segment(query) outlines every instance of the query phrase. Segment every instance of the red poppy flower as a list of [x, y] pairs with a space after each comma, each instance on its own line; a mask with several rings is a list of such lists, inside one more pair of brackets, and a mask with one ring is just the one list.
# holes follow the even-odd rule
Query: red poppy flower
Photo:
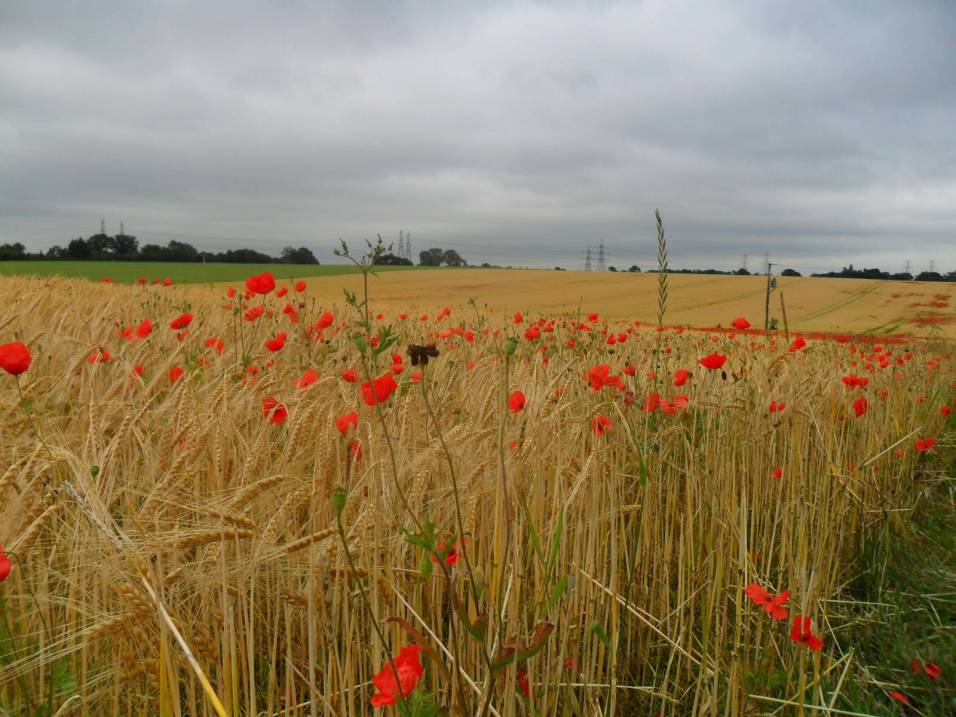
[[358, 418], [357, 413], [353, 411], [353, 412], [338, 417], [335, 422], [336, 427], [340, 434], [345, 435], [348, 431], [350, 426], [357, 429], [358, 423]]
[[906, 705], [910, 705], [909, 698], [905, 694], [898, 691], [890, 691], [888, 694], [890, 698], [891, 698], [901, 704]]
[[334, 321], [334, 316], [331, 311], [325, 311], [320, 317], [315, 325], [316, 329], [322, 330], [330, 326]]
[[107, 348], [103, 347], [93, 351], [86, 361], [90, 364], [103, 363], [111, 361], [113, 357]]
[[263, 416], [271, 421], [272, 423], [277, 425], [282, 423], [288, 418], [288, 411], [285, 405], [279, 402], [275, 398], [270, 397], [263, 399], [262, 406]]
[[785, 620], [789, 613], [788, 609], [784, 607], [789, 599], [789, 591], [785, 591], [776, 596], [773, 596], [763, 588], [756, 583], [751, 583], [744, 591], [747, 596], [754, 604], [763, 608], [770, 616], [774, 620]]
[[938, 665], [931, 662], [925, 663], [924, 670], [925, 674], [933, 680], [937, 680], [942, 673], [942, 668]]
[[223, 353], [224, 347], [224, 343], [222, 340], [215, 337], [210, 337], [204, 343], [205, 348], [214, 348], [218, 355]]
[[924, 453], [932, 449], [936, 442], [935, 438], [931, 437], [928, 437], [924, 439], [917, 439], [915, 445], [916, 451], [920, 453]]
[[520, 391], [515, 391], [509, 395], [508, 401], [509, 410], [514, 413], [521, 412], [525, 406], [525, 395]]
[[805, 339], [801, 336], [797, 336], [794, 340], [789, 347], [789, 351], [795, 352], [805, 347], [806, 343]]
[[145, 285], [146, 283], [146, 278], [144, 277], [140, 277], [136, 280], [137, 285]]
[[740, 330], [745, 330], [750, 328], [751, 324], [746, 318], [742, 317], [738, 317], [731, 322], [731, 324], [735, 329]]
[[597, 313], [590, 313], [588, 316], [588, 320], [590, 323], [594, 323], [598, 321], [599, 319], [599, 314]]
[[[444, 555], [444, 561], [447, 566], [452, 566], [458, 563], [460, 556], [459, 550], [463, 545], [464, 539], [453, 544], [450, 548], [443, 542], [439, 542], [437, 546], [437, 552]], [[433, 555], [431, 558], [432, 562], [438, 563], [438, 559]]]
[[17, 376], [25, 372], [29, 369], [32, 361], [32, 356], [30, 351], [26, 345], [20, 342], [14, 342], [0, 345], [0, 366], [9, 374]]
[[867, 412], [868, 408], [868, 400], [864, 397], [859, 397], [853, 404], [854, 411], [857, 418], [861, 417]]
[[2, 544], [0, 544], [0, 583], [6, 580], [11, 571], [11, 563], [3, 548]]
[[143, 365], [139, 364], [135, 364], [132, 372], [134, 376], [141, 377], [143, 373], [144, 369]]
[[622, 383], [620, 377], [611, 375], [609, 365], [605, 364], [600, 364], [589, 369], [586, 377], [592, 390], [599, 391], [602, 387], [611, 386], [616, 386], [622, 389]]
[[162, 283], [163, 286], [171, 286], [173, 282], [170, 278], [165, 278]]
[[189, 326], [194, 316], [190, 313], [185, 313], [172, 321], [169, 326], [171, 329], [178, 330], [184, 329]]
[[359, 380], [359, 375], [357, 369], [353, 368], [349, 368], [342, 373], [342, 379], [349, 383], [355, 383]]
[[513, 319], [513, 323], [517, 325], [522, 323], [524, 319], [523, 320], [523, 316], [521, 312], [518, 312], [514, 314]]
[[274, 276], [269, 271], [264, 273], [247, 278], [245, 283], [248, 291], [254, 294], [260, 294], [264, 295], [270, 293], [274, 289], [276, 284]]
[[387, 400], [397, 388], [397, 384], [391, 373], [386, 373], [370, 382], [363, 382], [361, 387], [363, 399], [367, 405], [372, 406]]
[[171, 384], [175, 384], [181, 377], [184, 373], [184, 369], [178, 366], [174, 366], [169, 369], [167, 373], [168, 379]]
[[376, 707], [395, 705], [398, 699], [404, 699], [413, 692], [423, 674], [423, 668], [420, 661], [420, 646], [415, 645], [404, 647], [396, 658], [384, 665], [383, 669], [372, 678], [372, 682], [377, 691], [371, 698], [371, 706]]
[[304, 371], [300, 377], [294, 383], [301, 389], [307, 388], [315, 383], [320, 377], [319, 372], [311, 368]]
[[230, 298], [234, 298], [236, 295], [236, 291], [234, 287], [229, 287], [227, 290], [227, 296]]
[[602, 436], [608, 431], [612, 430], [612, 423], [610, 419], [602, 415], [597, 415], [592, 421], [592, 429], [597, 436]]
[[769, 412], [773, 413], [785, 410], [785, 403], [772, 400], [769, 406]]
[[781, 467], [775, 467], [772, 473], [771, 477], [775, 480], [779, 480], [782, 476], [783, 472]]
[[698, 363], [705, 368], [712, 370], [716, 370], [721, 368], [727, 360], [727, 356], [722, 354], [712, 353], [700, 359]]
[[678, 369], [674, 374], [673, 379], [673, 383], [675, 387], [683, 386], [691, 375], [689, 371], [685, 369]]
[[797, 643], [802, 644], [814, 651], [822, 650], [823, 642], [818, 636], [813, 635], [811, 629], [811, 618], [797, 614], [793, 619], [790, 637], [791, 640]]
[[252, 321], [258, 318], [263, 314], [265, 309], [263, 305], [259, 305], [250, 309], [245, 313], [244, 318], [247, 321]]
[[145, 339], [150, 335], [153, 329], [153, 324], [147, 317], [138, 325], [135, 331], [135, 335], [140, 339]]
[[847, 388], [861, 387], [862, 388], [867, 386], [869, 382], [869, 377], [861, 377], [854, 374], [844, 376], [841, 380]]
[[762, 605], [769, 600], [770, 595], [763, 587], [756, 583], [751, 583], [744, 590], [745, 595], [758, 605]]
[[519, 688], [526, 698], [530, 699], [530, 688], [528, 668], [523, 666], [516, 674], [516, 681]]
[[270, 352], [275, 352], [280, 350], [284, 347], [286, 339], [285, 336], [280, 334], [273, 338], [266, 340], [266, 346]]
[[307, 287], [306, 282], [302, 280], [299, 280], [295, 283], [294, 288], [297, 293], [300, 293], [305, 291]]

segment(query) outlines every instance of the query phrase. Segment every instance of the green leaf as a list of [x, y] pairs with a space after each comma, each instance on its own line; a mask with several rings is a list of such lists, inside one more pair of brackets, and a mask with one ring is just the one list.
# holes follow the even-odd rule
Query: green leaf
[[550, 611], [566, 592], [568, 587], [568, 578], [565, 574], [561, 579], [551, 590], [547, 603], [547, 610]]
[[434, 568], [431, 557], [426, 551], [422, 553], [420, 568], [424, 577], [429, 578], [432, 576]]
[[562, 505], [552, 538], [551, 551], [547, 565], [547, 574], [549, 578], [553, 571], [557, 558], [563, 533], [563, 524], [564, 508]]
[[425, 692], [422, 690], [417, 690], [397, 704], [398, 712], [402, 717], [438, 717], [443, 714], [440, 707], [436, 702], [436, 696]]
[[341, 515], [342, 511], [343, 511], [347, 501], [347, 494], [345, 490], [341, 488], [337, 488], [333, 493], [332, 498], [333, 507], [336, 515]]
[[591, 627], [592, 630], [602, 642], [608, 650], [611, 650], [611, 645], [608, 637], [604, 629], [600, 625], [596, 620]]
[[493, 663], [492, 668], [492, 675], [496, 677], [513, 662], [516, 660], [516, 654], [512, 654], [507, 657], [497, 662]]

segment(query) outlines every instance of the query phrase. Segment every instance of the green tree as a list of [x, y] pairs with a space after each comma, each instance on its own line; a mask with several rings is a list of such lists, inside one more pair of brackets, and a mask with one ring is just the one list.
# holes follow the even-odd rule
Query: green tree
[[135, 258], [138, 252], [138, 241], [135, 236], [119, 234], [112, 238], [113, 252], [117, 258], [126, 259], [131, 259]]
[[419, 252], [420, 266], [440, 266], [444, 258], [444, 251], [439, 248], [433, 248]]
[[442, 257], [442, 262], [446, 265], [452, 267], [460, 267], [467, 266], [467, 262], [459, 255], [457, 251], [452, 249], [453, 250], [444, 250]]
[[22, 243], [16, 242], [18, 243], [11, 244], [5, 243], [0, 245], [0, 260], [13, 260], [25, 258], [25, 248]]
[[94, 258], [107, 258], [112, 254], [114, 247], [114, 243], [113, 238], [103, 233], [99, 233], [91, 236], [85, 241], [90, 251], [90, 256]]
[[292, 247], [284, 247], [281, 253], [281, 262], [291, 264], [311, 264], [315, 265], [320, 263], [314, 255], [312, 251], [305, 247], [294, 248]]
[[199, 254], [195, 247], [188, 243], [171, 240], [164, 251], [164, 261], [190, 262], [199, 261]]
[[90, 248], [86, 241], [82, 238], [78, 238], [70, 241], [66, 251], [70, 259], [82, 260], [89, 259], [92, 253]]

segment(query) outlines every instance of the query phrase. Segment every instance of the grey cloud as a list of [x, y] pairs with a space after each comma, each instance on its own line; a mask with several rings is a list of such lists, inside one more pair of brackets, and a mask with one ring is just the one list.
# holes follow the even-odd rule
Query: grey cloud
[[735, 267], [742, 253], [769, 253], [808, 271], [854, 262], [898, 269], [906, 259], [956, 269], [956, 147], [949, 137], [956, 120], [955, 6], [945, 1], [904, 3], [654, 2], [639, 3], [455, 3], [383, 2], [272, 3], [28, 3], [0, 8], [0, 238], [42, 248], [94, 230], [101, 215], [150, 241], [180, 236], [208, 248], [246, 244], [273, 251], [292, 241], [310, 244], [326, 259], [336, 240], [411, 229], [417, 249], [431, 243], [457, 247], [469, 260], [545, 266], [581, 266], [586, 245], [606, 240], [613, 262], [648, 264], [653, 258], [653, 208], [665, 214], [676, 264]]

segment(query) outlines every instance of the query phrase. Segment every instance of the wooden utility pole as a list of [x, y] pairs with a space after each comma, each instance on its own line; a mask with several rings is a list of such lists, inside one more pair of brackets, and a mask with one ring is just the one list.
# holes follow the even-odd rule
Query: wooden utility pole
[[771, 268], [773, 265], [769, 260], [769, 255], [766, 255], [767, 259], [766, 264], [766, 279], [767, 277], [765, 300], [765, 321], [764, 330], [769, 331], [769, 315], [770, 295], [773, 289]]

